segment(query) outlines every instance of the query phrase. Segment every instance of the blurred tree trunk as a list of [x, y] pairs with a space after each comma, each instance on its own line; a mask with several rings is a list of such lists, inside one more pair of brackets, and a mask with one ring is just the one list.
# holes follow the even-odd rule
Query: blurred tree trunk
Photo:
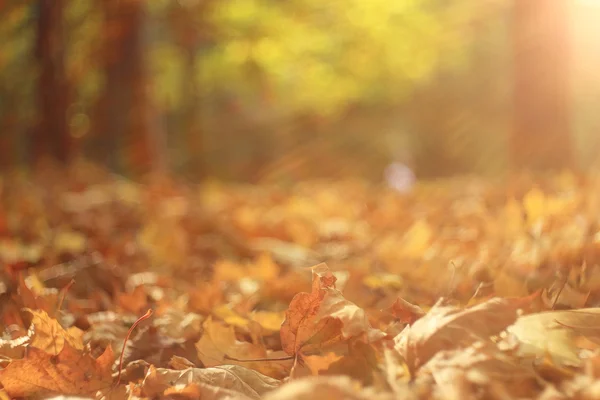
[[100, 0], [104, 13], [103, 46], [103, 60], [105, 71], [105, 80], [102, 92], [96, 105], [93, 130], [93, 151], [99, 161], [114, 167], [123, 167], [136, 176], [163, 168], [164, 163], [160, 140], [161, 131], [151, 123], [152, 104], [145, 65], [143, 40], [144, 2], [137, 0]]
[[572, 145], [570, 135], [568, 109], [569, 96], [568, 83], [570, 53], [569, 42], [569, 3], [573, 0], [514, 0], [514, 57], [515, 69], [514, 128], [510, 138], [510, 148], [512, 163], [514, 168], [545, 169], [573, 167]]
[[39, 115], [36, 127], [32, 130], [31, 143], [32, 154], [35, 162], [39, 161], [43, 158], [50, 157], [62, 163], [68, 163], [72, 157], [72, 146], [67, 117], [69, 86], [65, 73], [64, 58], [63, 16], [64, 0], [39, 0], [38, 4], [39, 10], [37, 25], [37, 33], [35, 53], [40, 71], [37, 86], [37, 95]]
[[183, 95], [182, 106], [178, 115], [181, 129], [185, 132], [183, 145], [186, 150], [185, 156], [186, 160], [185, 165], [188, 174], [195, 179], [202, 179], [207, 176], [206, 149], [204, 138], [205, 125], [202, 117], [203, 97], [197, 83], [197, 58], [202, 55], [203, 50], [213, 44], [214, 29], [208, 21], [207, 17], [212, 11], [214, 1], [208, 0], [192, 3], [174, 3], [169, 15], [169, 20], [175, 41], [185, 52], [184, 77], [181, 90]]

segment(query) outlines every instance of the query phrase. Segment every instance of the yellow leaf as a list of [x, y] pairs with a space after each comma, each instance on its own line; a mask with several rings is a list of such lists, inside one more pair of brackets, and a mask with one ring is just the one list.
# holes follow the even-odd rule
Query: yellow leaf
[[262, 311], [258, 311], [251, 314], [251, 319], [256, 322], [264, 329], [270, 332], [279, 332], [282, 324], [285, 319], [285, 312], [274, 312]]
[[402, 288], [403, 284], [403, 280], [399, 275], [393, 274], [379, 274], [375, 275], [369, 275], [363, 279], [363, 283], [368, 287], [372, 289], [381, 289], [383, 288], [398, 289]]
[[213, 310], [213, 314], [223, 320], [227, 324], [235, 327], [244, 328], [244, 329], [248, 327], [249, 321], [248, 319], [238, 314], [234, 311], [226, 304], [222, 304]]
[[59, 231], [54, 238], [54, 248], [60, 253], [62, 252], [67, 253], [79, 253], [83, 252], [86, 248], [87, 244], [87, 240], [85, 236], [77, 232], [71, 231], [65, 230], [67, 231]]
[[214, 266], [214, 281], [219, 282], [235, 282], [247, 276], [247, 270], [243, 266], [228, 260], [218, 260]]
[[516, 336], [520, 343], [518, 351], [521, 356], [543, 357], [549, 355], [555, 363], [576, 366], [581, 365], [581, 360], [578, 355], [577, 338], [582, 336], [596, 339], [600, 338], [600, 307], [574, 310], [544, 312], [522, 316], [506, 330]]
[[523, 205], [526, 212], [527, 217], [529, 224], [535, 223], [546, 215], [546, 196], [539, 188], [534, 188], [527, 192], [523, 199]]
[[36, 311], [29, 309], [25, 309], [33, 315], [32, 324], [33, 335], [31, 340], [30, 345], [52, 355], [58, 355], [63, 349], [66, 343], [75, 349], [79, 350], [83, 349], [83, 342], [82, 340], [83, 332], [76, 327], [72, 327], [66, 330], [61, 326], [57, 320], [50, 318], [44, 310]]
[[413, 224], [404, 236], [401, 246], [401, 250], [404, 255], [408, 257], [417, 258], [421, 257], [426, 251], [429, 248], [431, 239], [433, 235], [432, 229], [427, 222], [423, 220], [419, 220]]

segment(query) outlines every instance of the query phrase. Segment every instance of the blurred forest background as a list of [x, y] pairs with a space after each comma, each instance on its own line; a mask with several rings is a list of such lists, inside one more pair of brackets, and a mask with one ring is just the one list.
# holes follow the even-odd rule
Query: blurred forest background
[[317, 178], [363, 178], [380, 181], [391, 162], [406, 165], [420, 178], [472, 173], [494, 177], [516, 168], [589, 168], [595, 165], [600, 146], [600, 1], [586, 0], [139, 0], [0, 0], [0, 168], [34, 165], [48, 158], [65, 164], [85, 157], [130, 176], [165, 170], [196, 180], [210, 177], [255, 183]]

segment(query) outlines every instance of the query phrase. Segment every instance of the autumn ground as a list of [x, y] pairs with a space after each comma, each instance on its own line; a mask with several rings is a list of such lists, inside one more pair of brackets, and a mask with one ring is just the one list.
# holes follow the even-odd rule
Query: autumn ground
[[600, 398], [600, 315], [597, 308], [600, 302], [600, 177], [562, 175], [536, 180], [526, 177], [497, 185], [465, 178], [419, 185], [412, 194], [402, 195], [389, 189], [360, 182], [311, 182], [286, 188], [207, 184], [195, 187], [160, 178], [139, 185], [88, 167], [65, 172], [49, 172], [30, 178], [7, 174], [0, 179], [0, 383], [0, 399], [48, 397], [61, 394], [101, 398], [254, 399], [427, 399]]

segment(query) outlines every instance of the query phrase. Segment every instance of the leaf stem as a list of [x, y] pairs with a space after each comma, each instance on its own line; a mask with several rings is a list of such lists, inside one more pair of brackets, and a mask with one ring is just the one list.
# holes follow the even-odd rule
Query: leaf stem
[[61, 291], [59, 302], [56, 309], [56, 310], [57, 315], [58, 313], [61, 309], [67, 294], [68, 290], [74, 285], [75, 281], [76, 280], [72, 279], [70, 281]]
[[120, 383], [122, 371], [124, 354], [126, 346], [132, 332], [138, 324], [144, 320], [148, 319], [153, 313], [153, 312], [150, 308], [146, 313], [137, 319], [130, 328], [127, 334], [121, 351], [119, 363], [119, 367], [117, 381], [115, 387], [119, 385]]

